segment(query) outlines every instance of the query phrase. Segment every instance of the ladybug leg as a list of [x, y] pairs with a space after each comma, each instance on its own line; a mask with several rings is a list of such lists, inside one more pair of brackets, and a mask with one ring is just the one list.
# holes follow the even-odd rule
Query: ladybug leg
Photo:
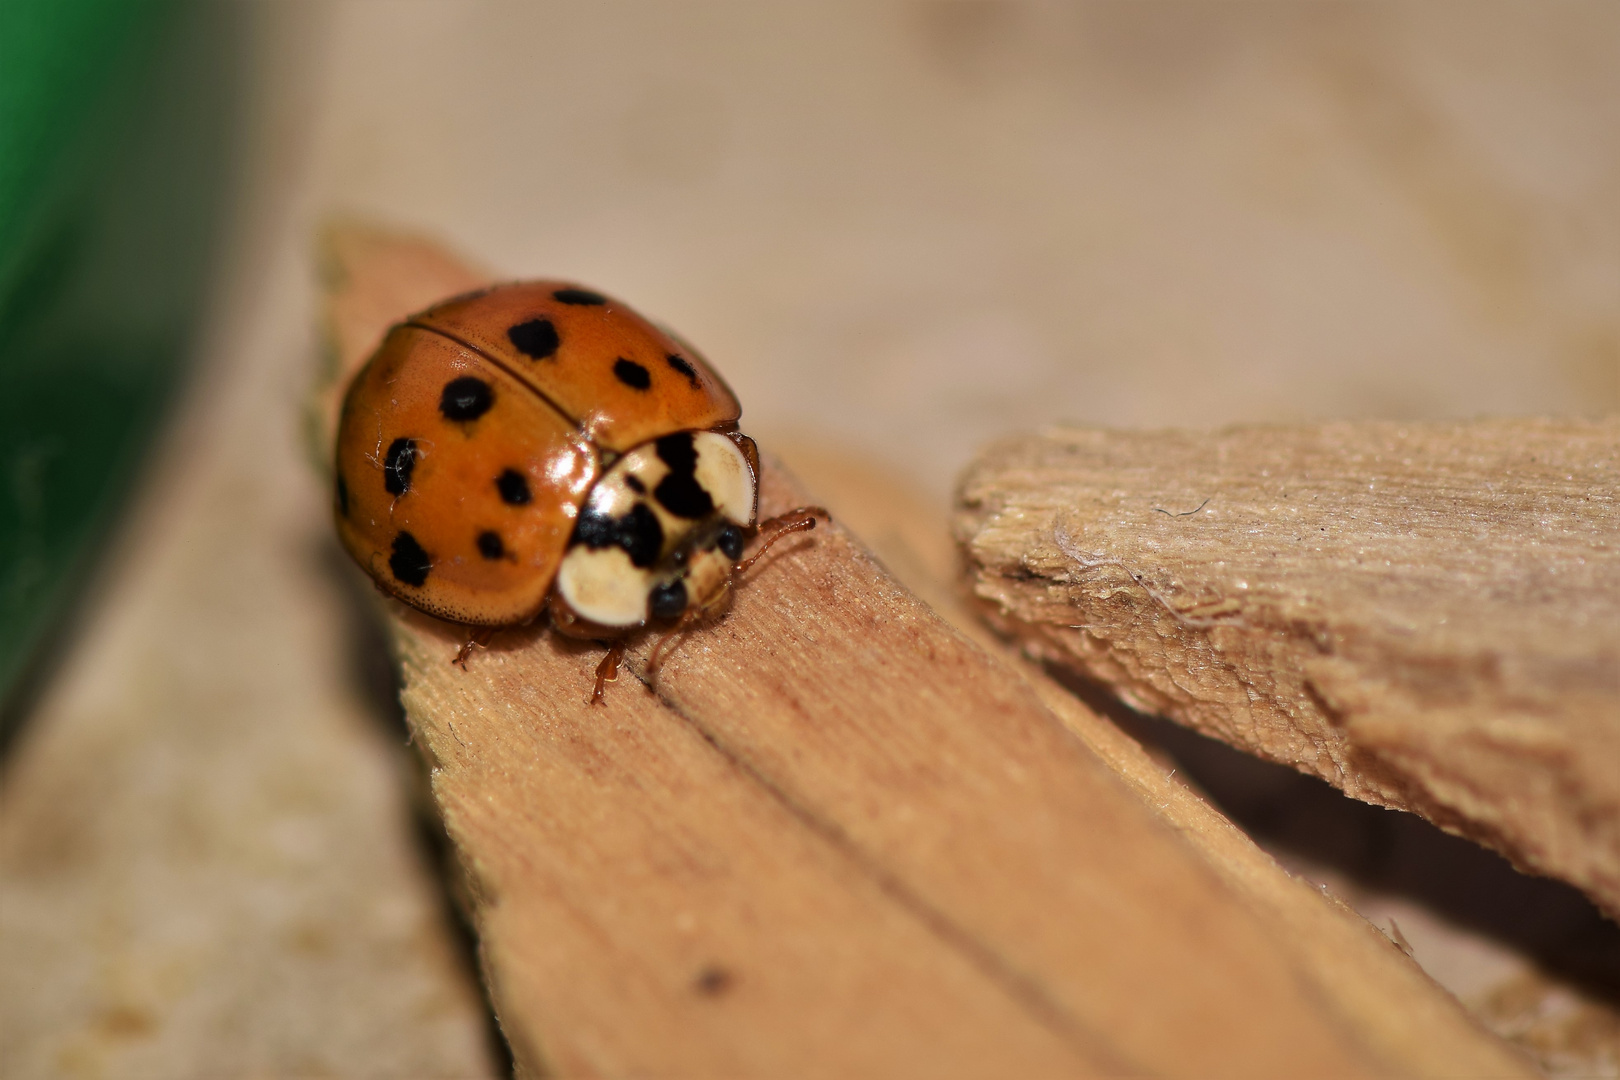
[[649, 676], [655, 676], [665, 660], [665, 648], [674, 639], [708, 617], [713, 611], [729, 602], [732, 582], [728, 579], [709, 597], [697, 607], [688, 609], [681, 617], [675, 626], [660, 637], [649, 657], [647, 668]]
[[626, 648], [624, 640], [620, 639], [611, 644], [607, 653], [597, 666], [595, 684], [590, 704], [594, 705], [603, 704], [606, 683], [616, 681], [621, 663], [625, 654]]
[[655, 678], [665, 659], [665, 649], [670, 642], [690, 628], [700, 618], [704, 607], [689, 609], [682, 614], [676, 625], [661, 636], [652, 651], [647, 662], [647, 675]]
[[467, 639], [451, 662], [466, 672], [468, 659], [475, 648], [487, 648], [496, 631], [495, 627], [484, 627], [474, 630], [470, 630]]
[[769, 533], [761, 547], [750, 557], [736, 564], [734, 574], [743, 574], [761, 558], [780, 540], [795, 533], [812, 530], [819, 516], [830, 521], [830, 514], [824, 508], [817, 506], [800, 507], [769, 519], [757, 525], [757, 534]]

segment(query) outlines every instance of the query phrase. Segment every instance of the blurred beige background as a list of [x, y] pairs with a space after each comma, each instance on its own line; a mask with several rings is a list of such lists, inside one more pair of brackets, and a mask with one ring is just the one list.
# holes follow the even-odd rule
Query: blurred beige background
[[[889, 476], [940, 538], [952, 478], [996, 434], [1060, 419], [1119, 426], [1212, 425], [1238, 421], [1604, 411], [1620, 408], [1620, 4], [1310, 4], [891, 2], [482, 3], [471, 0], [264, 0], [244, 6], [252, 65], [239, 208], [199, 378], [77, 635], [6, 764], [0, 806], [0, 1060], [6, 1076], [487, 1075], [501, 1066], [436, 870], [411, 821], [401, 730], [388, 726], [388, 692], [362, 680], [363, 628], [297, 428], [316, 363], [314, 237], [337, 214], [436, 234], [504, 274], [576, 276], [673, 324], [712, 358], [743, 397], [746, 428], [796, 461], [841, 457]], [[1369, 915], [1397, 912], [1429, 969], [1466, 994], [1525, 970], [1509, 947], [1482, 946], [1418, 904], [1359, 897]], [[1620, 1047], [1620, 1021], [1603, 1012], [1588, 1056], [1567, 1058], [1572, 1075]]]
[[1610, 3], [1380, 5], [942, 2], [493, 4], [377, 1], [337, 5], [300, 61], [313, 81], [308, 157], [297, 177], [312, 215], [338, 208], [433, 230], [509, 273], [572, 275], [616, 292], [676, 325], [728, 373], [758, 433], [835, 438], [943, 494], [974, 449], [998, 433], [1060, 419], [1133, 427], [1341, 417], [1442, 417], [1620, 408], [1620, 9]]

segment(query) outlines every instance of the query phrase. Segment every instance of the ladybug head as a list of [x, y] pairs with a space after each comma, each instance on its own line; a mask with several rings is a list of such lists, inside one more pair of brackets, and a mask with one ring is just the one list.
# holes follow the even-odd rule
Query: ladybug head
[[618, 458], [589, 491], [555, 581], [555, 595], [574, 616], [603, 628], [628, 629], [652, 620], [674, 621], [697, 609], [714, 610], [725, 602], [731, 577], [753, 523], [756, 490], [753, 470], [737, 444], [724, 434], [706, 432], [679, 432], [638, 446]]

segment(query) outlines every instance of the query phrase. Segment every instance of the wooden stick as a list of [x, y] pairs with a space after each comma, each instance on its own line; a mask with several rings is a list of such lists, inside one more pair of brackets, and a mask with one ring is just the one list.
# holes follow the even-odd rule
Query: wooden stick
[[[586, 704], [601, 650], [534, 628], [501, 632], [460, 671], [449, 663], [465, 633], [389, 603], [411, 725], [432, 766], [434, 794], [465, 864], [497, 1008], [521, 1068], [575, 1074], [986, 1076], [990, 1075], [1530, 1075], [1527, 1065], [1486, 1034], [1376, 931], [1284, 876], [1186, 789], [1129, 772], [1147, 759], [1118, 733], [1094, 733], [1130, 769], [1121, 770], [1063, 725], [1026, 677], [964, 637], [888, 576], [836, 522], [782, 543], [745, 577], [730, 615], [673, 643], [654, 684], [645, 671], [651, 640], [637, 642], [601, 708]], [[766, 464], [762, 515], [807, 501], [777, 466]], [[348, 289], [398, 271], [371, 254], [348, 262]], [[375, 341], [381, 326], [346, 331], [346, 341]], [[1069, 700], [1070, 722], [1104, 725]]]
[[1503, 852], [1523, 868], [1574, 882], [1612, 914], [1620, 914], [1620, 421], [1521, 420], [1425, 425], [1377, 423], [1233, 429], [1213, 434], [1058, 431], [1007, 443], [987, 453], [964, 480], [958, 524], [978, 593], [1003, 630], [1040, 656], [1112, 683], [1128, 700], [1257, 754], [1319, 776], [1360, 799], [1410, 810]]

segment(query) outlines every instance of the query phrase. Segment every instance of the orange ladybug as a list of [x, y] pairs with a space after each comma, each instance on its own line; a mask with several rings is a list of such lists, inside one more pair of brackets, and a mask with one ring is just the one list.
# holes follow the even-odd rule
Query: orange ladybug
[[[753, 563], [742, 556], [751, 535], [769, 534], [755, 558], [779, 537], [813, 527], [821, 508], [802, 507], [761, 525], [757, 521], [759, 456], [753, 440], [738, 430], [740, 406], [733, 392], [696, 351], [617, 301], [573, 283], [542, 281], [500, 285], [444, 301], [394, 326], [347, 390], [337, 439], [334, 511], [343, 546], [385, 592], [431, 615], [479, 628], [527, 624], [546, 610], [561, 633], [611, 643], [598, 672], [592, 702], [601, 702], [604, 683], [615, 677], [627, 637], [654, 619], [675, 625], [672, 634], [727, 603], [733, 578]], [[464, 665], [476, 634], [455, 658]]]

